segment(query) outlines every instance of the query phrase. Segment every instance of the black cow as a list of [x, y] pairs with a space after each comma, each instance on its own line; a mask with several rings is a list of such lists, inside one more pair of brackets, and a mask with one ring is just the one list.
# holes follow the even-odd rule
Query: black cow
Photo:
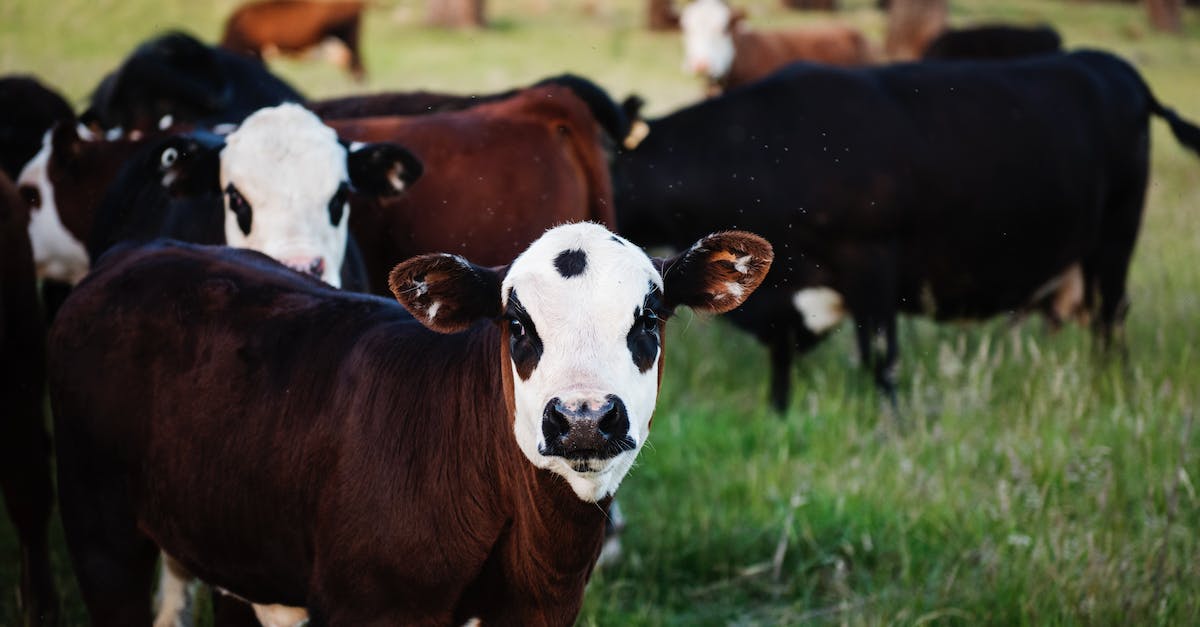
[[1058, 53], [1062, 51], [1062, 38], [1055, 29], [1046, 25], [1029, 27], [992, 24], [956, 29], [949, 29], [943, 32], [931, 42], [922, 55], [923, 60], [946, 59], [1004, 59]]
[[796, 64], [763, 81], [651, 122], [649, 134], [638, 147], [620, 154], [613, 172], [618, 221], [623, 234], [642, 245], [683, 245], [716, 228], [748, 228], [770, 236], [778, 257], [764, 287], [731, 319], [767, 343], [773, 358], [772, 401], [781, 409], [787, 405], [792, 351], [807, 349], [846, 315], [853, 317], [862, 361], [893, 399], [897, 313], [925, 314], [939, 320], [981, 318], [1041, 305], [1059, 316], [1092, 313], [1098, 335], [1107, 340], [1124, 316], [1126, 274], [1140, 224], [1149, 167], [1149, 116], [1164, 117], [1181, 143], [1200, 152], [1200, 130], [1158, 102], [1133, 66], [1109, 53], [1088, 51], [1002, 62], [946, 61], [854, 70]]
[[157, 129], [163, 118], [169, 115], [174, 123], [193, 123], [206, 126], [238, 122], [257, 109], [287, 102], [304, 102], [302, 95], [282, 80], [270, 73], [261, 61], [219, 48], [209, 46], [182, 32], [168, 32], [138, 46], [119, 68], [105, 77], [93, 92], [90, 110], [82, 117], [106, 129], [121, 128], [127, 131]]
[[60, 121], [73, 119], [74, 115], [72, 108], [60, 94], [45, 86], [32, 77], [24, 76], [0, 77], [0, 111], [4, 112], [0, 119], [0, 167], [11, 181], [16, 181], [23, 167], [42, 147], [44, 133]]

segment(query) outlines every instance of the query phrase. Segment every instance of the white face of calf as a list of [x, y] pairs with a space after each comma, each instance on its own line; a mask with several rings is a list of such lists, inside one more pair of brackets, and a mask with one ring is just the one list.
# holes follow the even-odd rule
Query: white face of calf
[[502, 273], [448, 255], [419, 257], [400, 264], [391, 275], [392, 290], [415, 317], [436, 331], [459, 331], [481, 316], [495, 319], [501, 325], [503, 352], [511, 384], [512, 427], [517, 446], [532, 464], [565, 477], [579, 498], [592, 502], [615, 492], [646, 440], [657, 395], [665, 321], [678, 304], [721, 313], [739, 305], [765, 277], [772, 256], [770, 245], [756, 236], [732, 231], [707, 237], [686, 253], [662, 263], [666, 273], [639, 248], [596, 224], [583, 223], [554, 227], [535, 242]]
[[42, 148], [23, 169], [18, 178], [17, 183], [26, 201], [30, 206], [30, 222], [28, 228], [38, 276], [74, 284], [86, 274], [90, 265], [88, 255], [84, 246], [64, 225], [56, 204], [53, 185], [50, 180], [49, 167], [52, 148], [52, 131], [46, 131]]
[[225, 194], [226, 212], [225, 221], [226, 243], [231, 246], [258, 250], [303, 273], [311, 274], [334, 286], [340, 286], [340, 271], [345, 253], [349, 222], [347, 152], [334, 132], [309, 111], [296, 104], [285, 104], [258, 111], [246, 119], [237, 130], [228, 136], [220, 158], [220, 185]]
[[680, 19], [682, 28], [685, 53], [685, 71], [715, 79], [723, 77], [729, 70], [734, 58], [735, 50], [731, 33], [733, 16], [730, 7], [720, 0], [696, 0], [683, 9]]

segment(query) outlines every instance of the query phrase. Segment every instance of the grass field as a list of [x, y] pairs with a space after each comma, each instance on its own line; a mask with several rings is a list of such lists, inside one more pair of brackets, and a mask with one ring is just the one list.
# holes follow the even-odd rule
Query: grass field
[[[1075, 327], [1050, 335], [1037, 320], [957, 326], [907, 319], [901, 325], [903, 430], [883, 413], [868, 379], [854, 367], [850, 334], [844, 329], [800, 363], [793, 405], [782, 420], [765, 407], [766, 355], [754, 341], [718, 320], [681, 315], [671, 330], [667, 369], [653, 436], [619, 495], [629, 521], [624, 562], [595, 576], [579, 623], [587, 625], [982, 624], [1200, 624], [1200, 425], [1193, 424], [1200, 394], [1200, 160], [1180, 148], [1161, 123], [1155, 122], [1153, 173], [1144, 227], [1130, 275], [1129, 361], [1103, 359], [1086, 332]], [[696, 98], [698, 86], [681, 72], [679, 38], [642, 31], [641, 0], [601, 0], [596, 15], [581, 12], [582, 0], [489, 0], [494, 28], [480, 32], [440, 33], [420, 26], [424, 1], [377, 2], [367, 18], [364, 53], [371, 77], [365, 89], [432, 88], [471, 92], [501, 89], [569, 69], [592, 77], [618, 97], [635, 90], [647, 97], [651, 113], [667, 112]], [[183, 26], [212, 41], [233, 1], [5, 0], [0, 6], [0, 72], [36, 73], [81, 104], [92, 86], [137, 42], [161, 29]], [[1140, 7], [1051, 0], [952, 0], [955, 24], [992, 18], [1052, 22], [1071, 46], [1100, 46], [1120, 52], [1139, 66], [1160, 98], [1192, 120], [1200, 120], [1200, 12], [1189, 13], [1185, 38], [1151, 35]], [[303, 91], [317, 97], [361, 89], [323, 63], [283, 61], [273, 66]], [[15, 541], [7, 521], [0, 521], [0, 627], [17, 622]], [[846, 1], [843, 15], [879, 41], [884, 23], [869, 0]], [[56, 554], [70, 625], [86, 623], [60, 543]], [[753, 22], [764, 25], [826, 18], [783, 13], [773, 0], [755, 0]]]

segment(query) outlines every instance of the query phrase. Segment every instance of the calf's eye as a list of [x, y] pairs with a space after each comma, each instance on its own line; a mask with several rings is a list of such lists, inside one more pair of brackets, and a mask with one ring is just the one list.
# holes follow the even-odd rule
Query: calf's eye
[[514, 318], [510, 318], [508, 322], [510, 335], [514, 339], [520, 339], [524, 337], [526, 333], [524, 326], [520, 321]]
[[341, 221], [348, 200], [349, 190], [348, 186], [343, 182], [330, 200], [328, 208], [332, 225], [337, 226]]
[[235, 215], [239, 228], [245, 235], [249, 235], [252, 221], [252, 213], [251, 208], [247, 202], [237, 189], [230, 183], [225, 191], [228, 201], [228, 205], [230, 209]]

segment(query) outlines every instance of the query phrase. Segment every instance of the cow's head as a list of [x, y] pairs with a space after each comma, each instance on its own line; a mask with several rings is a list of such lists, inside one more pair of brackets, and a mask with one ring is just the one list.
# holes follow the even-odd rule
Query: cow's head
[[399, 194], [419, 177], [423, 167], [416, 157], [400, 146], [388, 143], [346, 146], [317, 116], [299, 105], [285, 104], [256, 111], [221, 143], [208, 148], [219, 153], [217, 160], [192, 151], [184, 160], [178, 146], [166, 143], [161, 155], [163, 182], [170, 190], [185, 181], [191, 189], [211, 185], [224, 193], [226, 242], [229, 246], [258, 250], [301, 272], [338, 287], [347, 240], [349, 216], [349, 195], [352, 190], [371, 195]]
[[124, 159], [137, 147], [128, 140], [106, 141], [73, 121], [64, 121], [45, 133], [41, 150], [26, 164], [18, 178], [19, 193], [30, 210], [29, 232], [35, 261], [39, 277], [74, 283], [83, 277], [89, 269], [89, 258], [83, 243], [87, 238], [94, 206]]
[[688, 72], [706, 77], [712, 80], [717, 80], [725, 76], [733, 62], [735, 51], [732, 33], [744, 15], [731, 9], [723, 0], [696, 0], [682, 10], [680, 20], [682, 29], [685, 52], [684, 70]]
[[678, 305], [719, 313], [735, 308], [763, 281], [773, 257], [770, 245], [758, 236], [738, 231], [709, 235], [687, 251], [669, 260], [652, 260], [641, 249], [596, 224], [580, 223], [550, 229], [505, 269], [482, 268], [452, 255], [424, 255], [399, 264], [389, 278], [395, 296], [414, 316], [432, 330], [449, 333], [463, 330], [480, 318], [493, 318], [500, 326], [507, 399], [517, 445], [532, 464], [565, 477], [581, 500], [594, 501], [614, 493], [645, 442], [658, 391], [663, 354], [664, 324]]

